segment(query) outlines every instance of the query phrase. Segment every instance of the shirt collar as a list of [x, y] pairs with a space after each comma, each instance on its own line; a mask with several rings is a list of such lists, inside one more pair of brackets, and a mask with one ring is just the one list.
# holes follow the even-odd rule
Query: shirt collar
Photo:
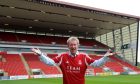
[[75, 56], [74, 55], [73, 56], [69, 50], [69, 55], [73, 57], [76, 57], [78, 54], [79, 56], [79, 51], [76, 52]]

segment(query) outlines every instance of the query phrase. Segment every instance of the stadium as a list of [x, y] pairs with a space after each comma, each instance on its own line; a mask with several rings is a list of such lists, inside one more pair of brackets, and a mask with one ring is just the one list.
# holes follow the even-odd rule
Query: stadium
[[23, 84], [21, 83], [32, 84], [62, 84], [62, 73], [59, 67], [49, 66], [40, 61], [37, 55], [32, 52], [30, 48], [38, 48], [44, 53], [51, 58], [56, 57], [60, 53], [68, 51], [67, 44], [66, 42], [69, 37], [73, 36], [77, 37], [80, 41], [79, 51], [87, 53], [90, 57], [95, 59], [99, 59], [105, 54], [108, 49], [110, 49], [118, 54], [109, 57], [109, 61], [104, 64], [103, 66], [99, 67], [88, 67], [85, 74], [86, 78], [86, 84], [99, 84], [103, 83], [108, 84], [122, 84], [126, 83], [131, 84], [139, 84], [140, 70], [138, 60], [137, 62], [138, 56], [138, 41], [139, 21], [139, 17], [102, 10], [95, 8], [74, 4], [70, 3], [62, 2], [58, 0], [0, 0], [0, 84], [13, 84], [18, 83]]

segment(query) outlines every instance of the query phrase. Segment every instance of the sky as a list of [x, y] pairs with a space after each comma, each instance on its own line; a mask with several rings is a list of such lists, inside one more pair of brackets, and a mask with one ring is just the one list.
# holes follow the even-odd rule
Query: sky
[[[55, 0], [58, 1], [68, 2], [71, 3], [78, 4], [87, 6], [100, 9], [112, 11], [116, 12], [121, 13], [132, 15], [137, 17], [140, 18], [140, 8], [139, 10], [140, 6], [140, 0]], [[139, 45], [138, 54], [138, 62], [140, 62], [140, 34], [139, 36], [139, 41], [138, 45], [139, 43], [138, 47]], [[140, 28], [139, 31], [140, 33]]]

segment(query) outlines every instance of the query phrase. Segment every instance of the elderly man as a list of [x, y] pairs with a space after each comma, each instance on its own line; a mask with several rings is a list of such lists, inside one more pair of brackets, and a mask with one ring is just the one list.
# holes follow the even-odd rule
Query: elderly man
[[97, 67], [102, 65], [108, 60], [108, 56], [112, 55], [112, 53], [110, 53], [110, 50], [108, 51], [107, 52], [103, 57], [98, 60], [93, 59], [88, 56], [87, 54], [79, 52], [78, 50], [79, 44], [79, 39], [76, 37], [70, 37], [69, 39], [68, 37], [67, 43], [69, 50], [70, 51], [61, 54], [57, 56], [52, 59], [46, 56], [38, 49], [33, 48], [32, 51], [37, 54], [38, 54], [41, 60], [48, 65], [57, 66], [55, 65], [59, 66], [63, 74], [63, 84], [85, 84], [85, 72], [87, 68], [87, 66]]

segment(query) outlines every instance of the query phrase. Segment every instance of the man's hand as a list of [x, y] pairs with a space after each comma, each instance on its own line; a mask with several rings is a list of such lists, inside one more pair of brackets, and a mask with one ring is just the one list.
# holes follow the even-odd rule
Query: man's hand
[[117, 53], [111, 53], [111, 51], [113, 50], [109, 49], [104, 56], [107, 57], [107, 56], [111, 56]]
[[43, 54], [42, 53], [38, 48], [33, 48], [31, 49], [35, 54], [39, 55]]

